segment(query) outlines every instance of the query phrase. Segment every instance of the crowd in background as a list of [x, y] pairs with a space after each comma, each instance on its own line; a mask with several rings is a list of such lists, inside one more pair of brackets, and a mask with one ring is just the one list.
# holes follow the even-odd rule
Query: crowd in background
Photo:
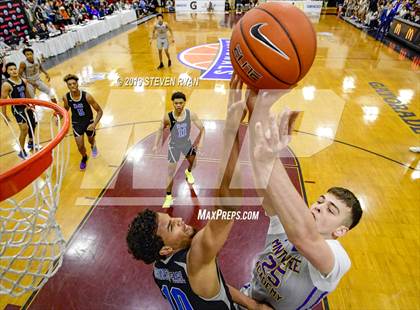
[[113, 1], [111, 0], [28, 0], [22, 0], [26, 13], [27, 17], [32, 28], [33, 36], [37, 36], [41, 38], [48, 37], [49, 33], [53, 33], [57, 31], [63, 31], [65, 26], [82, 24], [95, 19], [101, 19], [108, 15], [110, 15], [119, 10], [135, 8], [141, 16], [143, 15], [155, 12], [156, 4], [157, 0], [135, 0], [131, 2], [124, 0]]
[[343, 16], [351, 18], [363, 25], [369, 28], [387, 31], [394, 17], [399, 17], [415, 23], [420, 24], [420, 5], [416, 3], [416, 0], [393, 1], [385, 0], [344, 0], [344, 2], [339, 3], [339, 14]]

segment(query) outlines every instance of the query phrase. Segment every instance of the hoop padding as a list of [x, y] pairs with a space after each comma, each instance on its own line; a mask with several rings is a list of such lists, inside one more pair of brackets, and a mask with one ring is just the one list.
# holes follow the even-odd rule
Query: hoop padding
[[62, 127], [55, 137], [44, 147], [32, 156], [0, 175], [0, 202], [14, 195], [30, 184], [48, 168], [52, 163], [52, 151], [57, 144], [64, 138], [69, 128], [70, 121], [68, 112], [63, 108], [56, 104], [50, 102], [34, 99], [23, 98], [21, 99], [0, 99], [0, 106], [11, 105], [36, 105], [52, 109], [57, 114], [63, 117]]

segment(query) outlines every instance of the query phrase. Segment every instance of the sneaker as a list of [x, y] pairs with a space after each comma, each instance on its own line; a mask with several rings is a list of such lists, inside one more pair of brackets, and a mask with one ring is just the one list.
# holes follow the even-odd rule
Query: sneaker
[[169, 58], [168, 63], [168, 67], [171, 67], [171, 60]]
[[159, 63], [161, 64], [156, 68], [158, 69], [162, 69], [164, 67], [163, 63]]
[[171, 194], [167, 194], [165, 198], [165, 200], [162, 206], [162, 208], [170, 208], [172, 205], [174, 200]]
[[29, 141], [27, 145], [28, 149], [31, 151], [37, 151], [41, 149], [42, 147], [41, 145], [35, 144], [31, 141]]
[[87, 165], [88, 156], [84, 156], [81, 161], [80, 164], [80, 170], [85, 170]]
[[98, 150], [95, 144], [92, 148], [92, 152], [91, 155], [92, 153], [92, 158], [96, 158], [98, 155]]
[[18, 157], [22, 159], [23, 160], [27, 159], [28, 158], [28, 154], [23, 150], [18, 153]]
[[416, 153], [420, 153], [420, 146], [413, 146], [415, 147], [411, 147], [408, 149], [412, 152]]
[[189, 184], [194, 184], [194, 180], [195, 181], [193, 176], [191, 172], [188, 171], [188, 169], [185, 170], [186, 179]]

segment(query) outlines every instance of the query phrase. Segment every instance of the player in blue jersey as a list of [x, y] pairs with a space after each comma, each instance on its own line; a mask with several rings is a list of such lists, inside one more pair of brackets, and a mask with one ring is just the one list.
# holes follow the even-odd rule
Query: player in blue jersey
[[[84, 142], [84, 135], [85, 133], [91, 146], [92, 154], [93, 158], [97, 157], [98, 153], [95, 138], [95, 129], [103, 114], [103, 112], [101, 108], [94, 98], [88, 93], [79, 89], [78, 80], [78, 76], [71, 74], [69, 74], [64, 77], [64, 82], [66, 82], [69, 91], [63, 98], [64, 106], [66, 110], [71, 110], [73, 132], [78, 149], [82, 157], [80, 164], [80, 169], [85, 171], [88, 158]], [[96, 116], [94, 120], [92, 108], [96, 111]]]
[[[192, 185], [195, 181], [192, 172], [197, 151], [201, 148], [205, 133], [204, 127], [201, 121], [195, 113], [185, 108], [186, 100], [186, 96], [181, 92], [176, 92], [172, 95], [171, 99], [173, 103], [173, 111], [165, 114], [158, 132], [153, 149], [153, 152], [157, 152], [162, 137], [163, 131], [165, 127], [170, 127], [170, 139], [168, 149], [168, 162], [169, 160], [166, 195], [163, 208], [169, 208], [173, 203], [172, 191], [173, 183], [173, 179], [177, 164], [182, 153], [186, 158], [188, 160], [189, 166], [185, 171], [185, 175], [188, 183]], [[193, 144], [190, 139], [191, 124], [193, 123], [199, 129], [200, 133], [196, 143]]]
[[[31, 150], [35, 150], [40, 147], [33, 143], [33, 138], [37, 124], [34, 114], [33, 109], [27, 105], [17, 104], [11, 106], [12, 112], [19, 126], [20, 133], [19, 138], [20, 149], [18, 156], [22, 159], [26, 159], [28, 155], [25, 150], [25, 140], [28, 135], [28, 148]], [[1, 99], [6, 99], [8, 98], [17, 100], [20, 98], [31, 98], [27, 82], [20, 77], [15, 63], [7, 63], [5, 67], [6, 70], [5, 75], [7, 79], [2, 85], [1, 90]], [[5, 118], [8, 122], [10, 120], [7, 114], [7, 110], [6, 106], [2, 106], [2, 111]]]
[[[241, 305], [250, 310], [254, 309], [267, 310], [271, 308], [263, 304], [258, 303], [242, 294], [236, 289], [227, 285], [220, 270], [217, 257], [227, 238], [233, 225], [233, 219], [222, 218], [209, 220], [205, 226], [199, 231], [188, 225], [180, 218], [174, 218], [165, 213], [160, 213], [149, 210], [144, 210], [132, 222], [127, 233], [127, 242], [129, 250], [135, 259], [140, 260], [148, 264], [154, 263], [153, 277], [163, 296], [171, 304], [172, 309], [219, 310], [235, 309], [233, 302]], [[225, 128], [223, 132], [224, 140], [222, 145], [227, 146], [223, 150], [220, 170], [221, 184], [219, 193], [221, 197], [228, 197], [232, 194], [229, 187], [239, 154], [237, 127], [232, 124], [238, 124], [242, 116], [242, 110], [240, 105], [232, 105], [228, 112]], [[236, 206], [232, 208], [219, 204], [223, 211], [237, 210]], [[233, 83], [232, 87], [236, 88], [237, 84]], [[225, 170], [223, 164], [228, 164]], [[239, 107], [239, 113], [235, 112]]]

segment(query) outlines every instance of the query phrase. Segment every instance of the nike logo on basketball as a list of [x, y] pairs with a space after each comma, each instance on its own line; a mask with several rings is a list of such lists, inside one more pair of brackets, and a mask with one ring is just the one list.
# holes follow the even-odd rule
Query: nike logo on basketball
[[261, 33], [260, 28], [263, 26], [268, 25], [265, 23], [260, 23], [253, 25], [250, 29], [250, 33], [252, 37], [274, 51], [287, 60], [290, 60], [289, 56], [283, 51], [270, 41], [265, 35]]

